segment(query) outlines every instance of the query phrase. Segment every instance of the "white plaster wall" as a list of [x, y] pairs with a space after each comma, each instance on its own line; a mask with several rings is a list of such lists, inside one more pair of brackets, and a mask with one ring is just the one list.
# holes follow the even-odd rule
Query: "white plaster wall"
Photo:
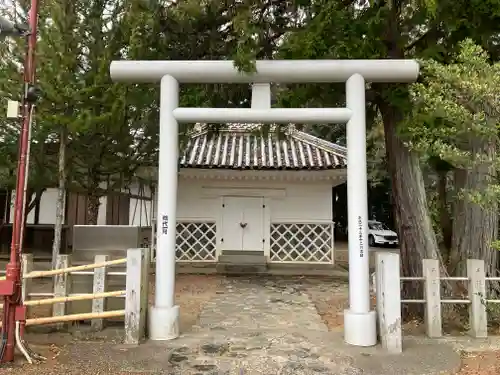
[[269, 199], [271, 221], [287, 223], [290, 222], [306, 222], [311, 221], [316, 222], [321, 221], [328, 222], [332, 222], [332, 192], [331, 185], [312, 183], [296, 183], [282, 186], [286, 189], [286, 195], [282, 198]]
[[[10, 210], [9, 223], [13, 223], [15, 211], [14, 209], [15, 197], [15, 193], [13, 192], [11, 197], [12, 197]], [[34, 210], [30, 212], [27, 217], [27, 224], [32, 224], [34, 221]], [[48, 198], [50, 204], [50, 197], [49, 199]], [[42, 198], [43, 200], [43, 196], [42, 194]]]
[[[56, 212], [57, 192], [57, 188], [48, 188], [42, 195], [40, 202], [39, 224], [49, 224], [54, 225], [56, 220]], [[98, 215], [98, 225], [105, 225], [106, 221], [106, 205], [107, 201], [106, 197], [100, 197], [100, 205]], [[34, 224], [35, 211], [34, 209], [27, 215], [27, 224]], [[10, 217], [9, 222], [12, 223], [14, 218], [14, 204], [15, 198], [13, 193], [11, 206]]]
[[[246, 190], [251, 195], [258, 196], [261, 192], [263, 196], [269, 195], [273, 196], [266, 200], [269, 204], [270, 218], [272, 222], [332, 222], [331, 184], [326, 182], [279, 182], [257, 181], [211, 180], [200, 180], [180, 177], [178, 193], [178, 220], [217, 220], [219, 213], [222, 195], [230, 195], [235, 192], [239, 195], [245, 195]], [[156, 201], [152, 202], [144, 199], [130, 198], [129, 225], [151, 226], [151, 214], [156, 218]], [[42, 196], [40, 211], [40, 224], [55, 224], [57, 193], [57, 188], [51, 188], [46, 190]], [[106, 197], [101, 197], [98, 218], [98, 225], [106, 225]], [[142, 190], [136, 185], [132, 185], [127, 191], [134, 195], [150, 197], [152, 192], [146, 186]], [[28, 223], [34, 223], [34, 210], [28, 216]], [[13, 221], [13, 209], [9, 219]], [[151, 205], [154, 204], [153, 211]]]
[[[46, 190], [43, 194], [40, 202], [39, 223], [42, 224], [54, 224], [56, 217], [56, 205], [57, 201], [58, 189], [54, 188], [51, 188]], [[34, 222], [34, 210], [32, 210], [28, 218], [30, 224]]]
[[[99, 201], [100, 201], [99, 211], [98, 212], [97, 225], [105, 225], [106, 223], [106, 216], [107, 198], [105, 197], [101, 197]], [[101, 182], [100, 184], [100, 188], [105, 189], [106, 189], [108, 185], [107, 184], [106, 182]]]
[[181, 177], [179, 181], [178, 200], [178, 220], [214, 220], [218, 218], [221, 202], [220, 196], [237, 194], [244, 196], [247, 190], [249, 195], [260, 196], [277, 195], [266, 200], [270, 206], [271, 221], [278, 222], [317, 222], [321, 221], [328, 222], [332, 221], [331, 183], [312, 183], [300, 182], [278, 183], [263, 181], [253, 181], [243, 182], [227, 180], [219, 180], [215, 181], [207, 180], [185, 179]]
[[[55, 224], [57, 195], [57, 188], [48, 188], [42, 195], [40, 205], [39, 224]], [[151, 203], [150, 201], [135, 198], [131, 198], [130, 203], [129, 223], [132, 225], [151, 225], [150, 217]], [[99, 225], [106, 225], [106, 213], [107, 197], [101, 197], [97, 223]], [[142, 195], [148, 197], [151, 195], [150, 189], [146, 186], [141, 190], [138, 185], [132, 185], [130, 189], [123, 189], [124, 192], [130, 192], [130, 193], [138, 196]], [[34, 209], [28, 214], [27, 221], [28, 224], [34, 224]], [[15, 199], [13, 195], [12, 199], [10, 215], [10, 223], [13, 223], [14, 213], [13, 207]], [[101, 185], [105, 189], [105, 183]]]
[[106, 213], [107, 201], [107, 197], [101, 197], [100, 200], [100, 204], [99, 208], [97, 221], [97, 225], [105, 225], [106, 223]]
[[217, 225], [216, 241], [218, 255], [222, 249], [221, 240], [223, 233], [221, 212], [222, 196], [245, 196], [264, 197], [265, 208], [263, 213], [264, 235], [264, 250], [266, 254], [270, 255], [270, 226], [271, 222], [282, 223], [332, 222], [331, 184], [314, 182], [291, 182], [285, 183], [261, 181], [248, 181], [220, 180], [214, 181], [208, 180], [186, 179], [181, 177], [179, 181], [178, 200], [178, 221], [188, 220], [215, 221]]
[[203, 196], [203, 182], [197, 180], [180, 178], [179, 181], [177, 215], [179, 221], [186, 220], [214, 220], [218, 217], [219, 211], [219, 207], [221, 203], [220, 198], [212, 196], [212, 197]]

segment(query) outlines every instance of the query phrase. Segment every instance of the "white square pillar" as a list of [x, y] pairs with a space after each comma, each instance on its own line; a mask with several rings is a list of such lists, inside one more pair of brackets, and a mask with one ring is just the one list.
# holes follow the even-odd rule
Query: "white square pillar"
[[150, 311], [149, 334], [151, 340], [170, 340], [179, 336], [179, 306], [175, 306], [176, 225], [177, 217], [178, 159], [179, 154], [178, 143], [178, 123], [171, 112], [178, 107], [179, 99], [179, 85], [177, 80], [171, 76], [167, 75], [161, 79], [160, 105], [159, 158], [157, 196], [156, 241], [156, 284], [154, 305]]
[[401, 303], [400, 263], [400, 258], [398, 253], [381, 251], [376, 253], [376, 283], [377, 305], [379, 334], [382, 347], [392, 354], [397, 354], [402, 352], [402, 326]]
[[367, 231], [368, 227], [368, 208], [366, 150], [366, 124], [365, 79], [359, 74], [354, 74], [346, 81], [346, 107], [352, 111], [351, 117], [347, 124], [347, 157], [348, 161], [347, 180], [348, 215], [349, 282], [349, 309], [344, 312], [344, 339], [349, 344], [359, 346], [372, 346], [377, 344], [376, 323], [376, 312], [370, 310], [369, 252]]

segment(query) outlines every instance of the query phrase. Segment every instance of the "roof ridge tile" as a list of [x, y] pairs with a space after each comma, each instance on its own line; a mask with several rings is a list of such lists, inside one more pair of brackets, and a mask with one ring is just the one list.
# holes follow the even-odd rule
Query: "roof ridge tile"
[[[345, 168], [347, 164], [347, 151], [344, 147], [298, 130], [293, 126], [289, 127], [285, 133], [285, 138], [277, 142], [268, 141], [263, 143], [263, 139], [270, 139], [269, 135], [255, 134], [248, 128], [256, 129], [264, 124], [226, 124], [226, 129], [221, 129], [220, 133], [211, 133], [205, 124], [198, 124], [197, 129], [189, 134], [189, 140], [183, 150], [180, 159], [180, 166], [186, 168], [273, 169], [290, 169], [294, 170], [305, 169], [322, 170], [326, 169]], [[213, 137], [210, 141], [211, 147], [201, 147], [207, 144], [209, 134]], [[275, 133], [276, 125], [269, 133]], [[220, 155], [226, 155], [229, 157], [220, 159]], [[225, 141], [218, 142], [218, 139], [225, 139]]]

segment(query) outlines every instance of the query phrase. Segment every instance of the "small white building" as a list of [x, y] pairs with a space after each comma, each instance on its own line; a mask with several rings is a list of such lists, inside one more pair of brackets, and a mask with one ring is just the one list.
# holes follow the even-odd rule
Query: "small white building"
[[216, 262], [223, 251], [263, 252], [269, 262], [307, 262], [333, 264], [334, 224], [332, 218], [332, 187], [346, 182], [346, 149], [342, 147], [297, 130], [291, 125], [282, 137], [272, 131], [267, 134], [258, 133], [259, 126], [230, 124], [214, 134], [201, 125], [191, 136], [181, 153], [178, 195], [177, 260], [183, 262]]

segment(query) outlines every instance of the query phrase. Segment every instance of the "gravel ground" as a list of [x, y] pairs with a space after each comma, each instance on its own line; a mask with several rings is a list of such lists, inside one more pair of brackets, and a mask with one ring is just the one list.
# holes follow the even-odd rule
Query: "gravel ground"
[[464, 353], [462, 357], [462, 363], [463, 361], [462, 369], [455, 375], [496, 375], [500, 373], [500, 351], [492, 351], [494, 352], [470, 353]]
[[[47, 362], [34, 366], [26, 365], [0, 368], [0, 374], [27, 375], [42, 375], [46, 374], [61, 375], [81, 375], [91, 373], [95, 375], [124, 375], [129, 373], [113, 371], [111, 364], [108, 368], [97, 367], [84, 358], [75, 358], [70, 361], [62, 360], [67, 347], [81, 341], [107, 340], [118, 341], [121, 336], [121, 330], [112, 327], [101, 334], [87, 334], [84, 329], [77, 333], [57, 333], [28, 335], [32, 348], [48, 357]], [[216, 276], [179, 275], [177, 279], [177, 300], [181, 307], [181, 331], [188, 331], [196, 322], [204, 304], [214, 297], [221, 282], [221, 278]], [[347, 307], [348, 289], [344, 282], [321, 278], [304, 280], [304, 286], [308, 294], [328, 328], [332, 331], [341, 331], [343, 326], [343, 310]], [[500, 351], [468, 353], [464, 351], [462, 369], [456, 375], [496, 375], [500, 373]], [[44, 306], [33, 310], [31, 315], [38, 317], [50, 315], [50, 308]], [[409, 332], [416, 333], [421, 331], [419, 324], [411, 323], [406, 327]], [[38, 291], [45, 291], [51, 286], [47, 285], [37, 285]], [[151, 297], [153, 296], [153, 287], [150, 287]], [[133, 372], [137, 375], [147, 375], [142, 373]]]
[[315, 305], [318, 312], [330, 331], [337, 331], [343, 329], [343, 311], [348, 305], [348, 287], [347, 282], [332, 280], [326, 280], [322, 278], [310, 279], [307, 282], [307, 292], [311, 300]]
[[[87, 332], [82, 326], [82, 329], [71, 333], [62, 333], [30, 334], [27, 338], [31, 348], [48, 358], [46, 362], [35, 366], [25, 365], [17, 365], [0, 368], [0, 374], [25, 375], [42, 375], [46, 374], [57, 375], [123, 375], [130, 373], [113, 371], [111, 364], [107, 370], [101, 366], [97, 368], [85, 358], [74, 358], [71, 362], [60, 359], [67, 350], [68, 346], [75, 345], [79, 341], [120, 341], [122, 334], [121, 329], [111, 327], [100, 333], [95, 334]], [[203, 306], [207, 302], [215, 295], [221, 280], [215, 276], [179, 275], [176, 281], [176, 298], [182, 312], [180, 326], [181, 331], [188, 331], [193, 324], [195, 324]], [[51, 311], [45, 307], [32, 310], [30, 315], [39, 317], [50, 315]], [[154, 284], [150, 286], [150, 302], [154, 295]], [[47, 285], [37, 287], [47, 292]], [[144, 375], [135, 371], [134, 375]]]
[[[347, 285], [342, 286], [339, 282], [331, 281], [318, 280], [316, 281], [309, 281], [308, 293], [311, 299], [314, 303], [320, 315], [323, 319], [330, 331], [338, 331], [343, 329], [343, 311], [348, 305], [348, 289]], [[456, 375], [496, 375], [500, 374], [500, 351], [490, 351], [486, 352], [464, 352], [462, 355], [462, 369]], [[410, 334], [415, 335], [424, 334], [423, 326], [417, 322], [409, 322], [404, 326], [404, 331]]]

